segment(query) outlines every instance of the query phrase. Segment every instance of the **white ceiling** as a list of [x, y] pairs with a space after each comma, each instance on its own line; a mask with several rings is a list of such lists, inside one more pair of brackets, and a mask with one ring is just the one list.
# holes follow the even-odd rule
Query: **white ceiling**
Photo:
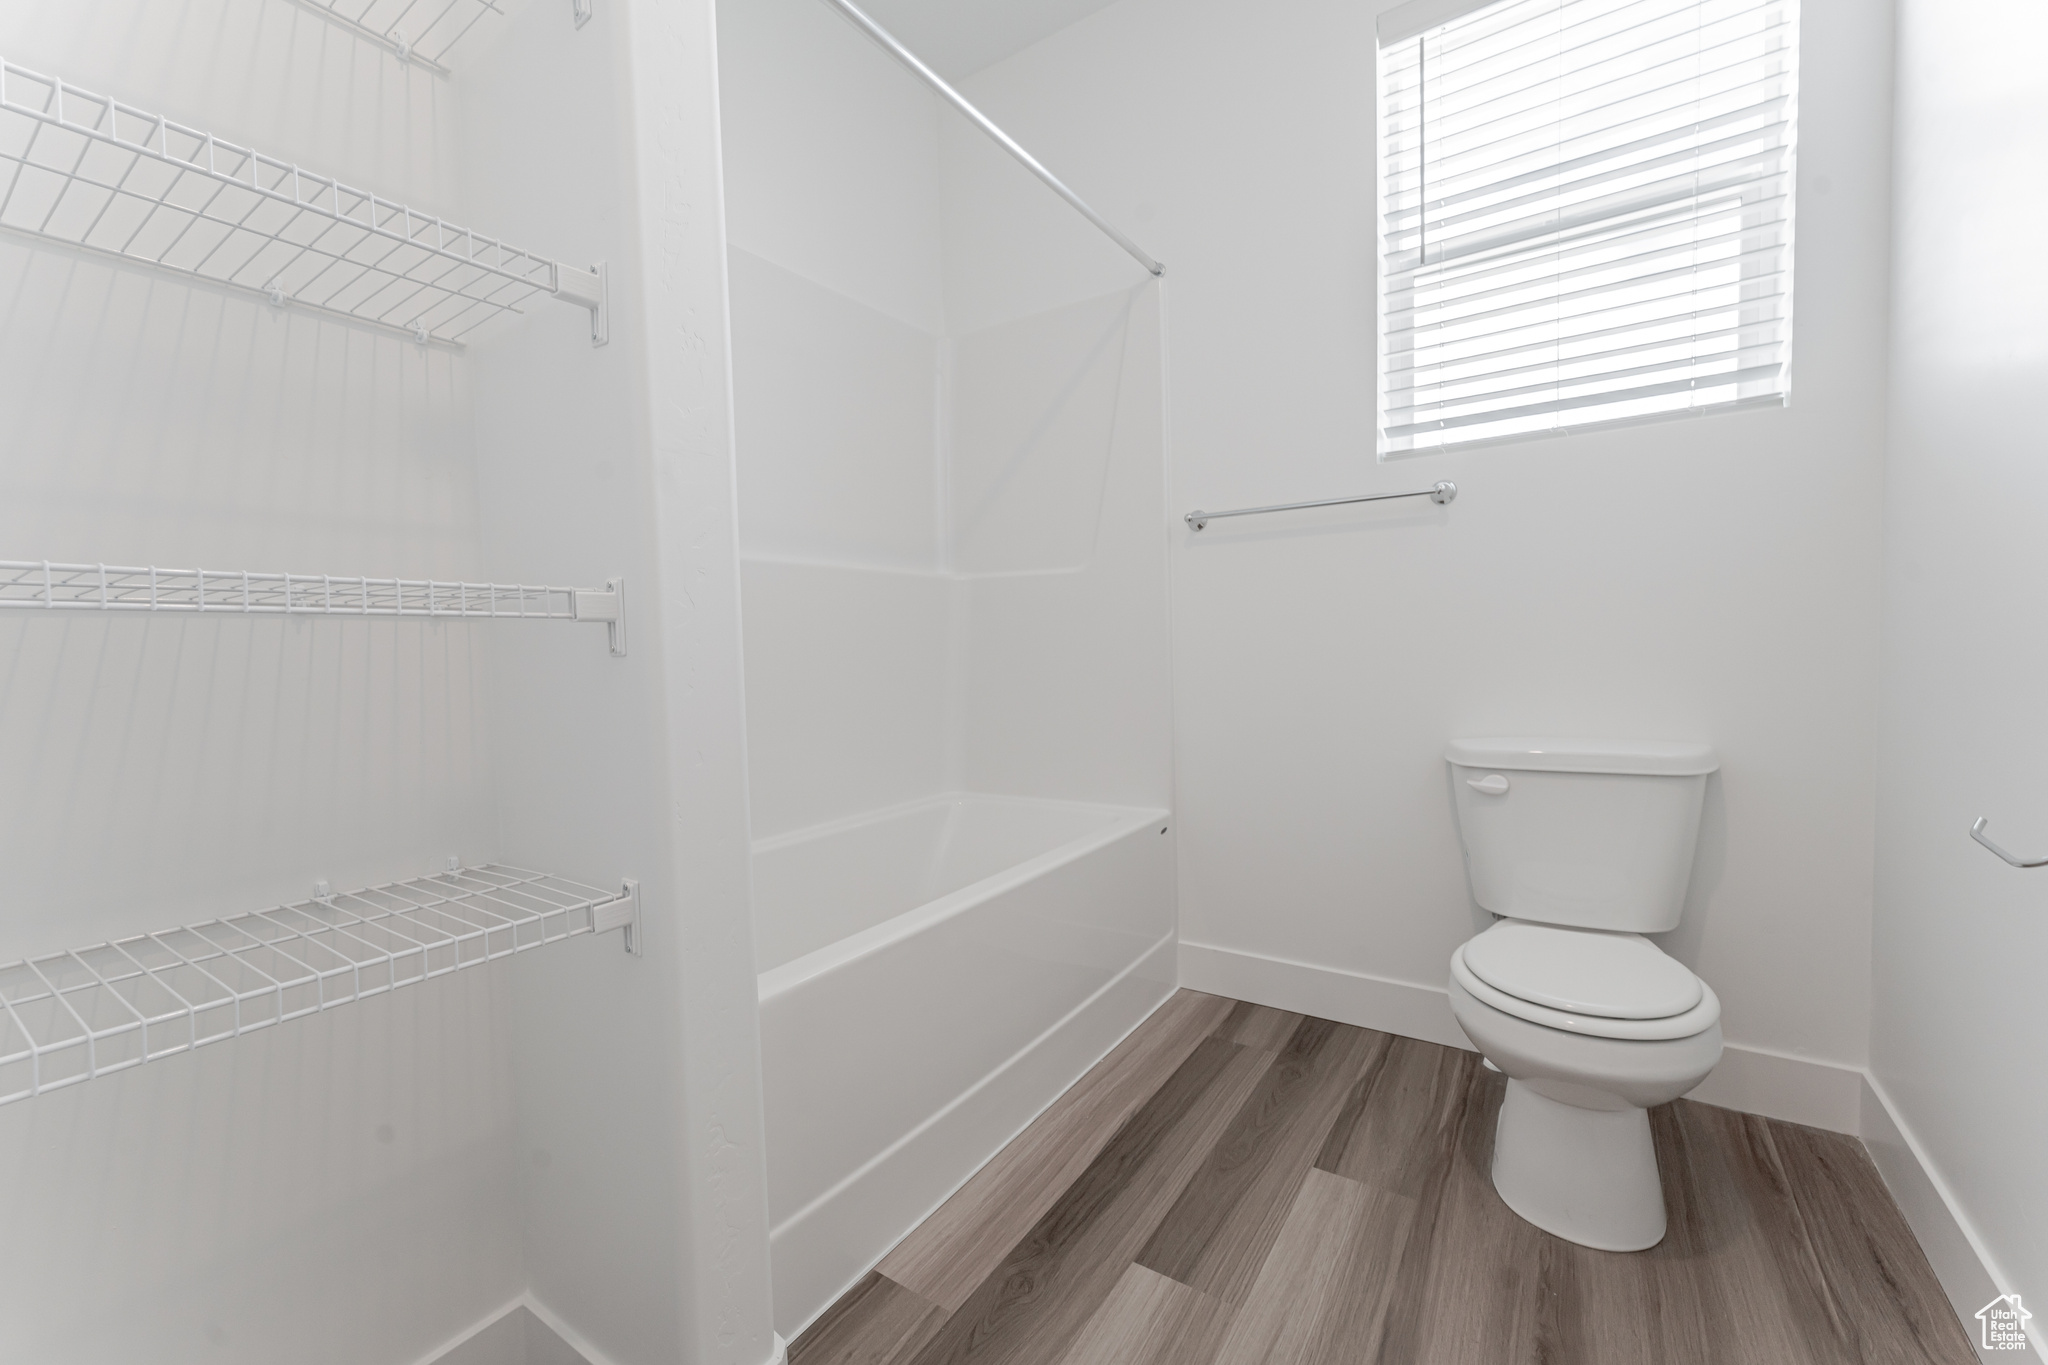
[[957, 80], [1014, 53], [1108, 5], [1115, 0], [856, 0], [863, 9], [948, 80]]

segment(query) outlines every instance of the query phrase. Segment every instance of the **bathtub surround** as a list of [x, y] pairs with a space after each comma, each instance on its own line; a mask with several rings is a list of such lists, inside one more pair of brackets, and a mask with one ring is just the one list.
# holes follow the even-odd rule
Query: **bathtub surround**
[[1161, 287], [1133, 265], [1082, 293], [1007, 299], [994, 283], [1017, 271], [1019, 245], [957, 209], [977, 176], [1060, 202], [1013, 162], [991, 169], [965, 159], [957, 134], [981, 135], [817, 0], [750, 0], [729, 6], [721, 56], [733, 225], [730, 259], [755, 897], [776, 1313], [785, 1334], [806, 1324], [1153, 1010], [1175, 985], [1175, 825], [1172, 817]]
[[[903, 402], [863, 428], [872, 389], [827, 439], [779, 440], [774, 413], [820, 397], [803, 387], [793, 342], [810, 332], [824, 290], [733, 252], [742, 535], [775, 551], [743, 560], [757, 935], [778, 1328], [797, 1330], [1151, 1010], [1174, 984], [1174, 825], [1168, 814], [1170, 759], [1158, 286], [1138, 288], [991, 325], [927, 348], [942, 363], [905, 379], [944, 397], [936, 445]], [[938, 534], [900, 524], [887, 565], [845, 533], [862, 499], [819, 497], [833, 470], [922, 440]], [[1108, 805], [1111, 833], [1030, 837], [1032, 824]], [[946, 864], [985, 836], [970, 887]], [[748, 283], [779, 272], [780, 294]], [[807, 472], [778, 480], [779, 460]]]
[[[923, 806], [793, 842], [777, 840], [757, 854], [764, 941], [760, 995], [778, 1329], [791, 1335], [861, 1275], [1174, 991], [1172, 848], [1166, 811], [967, 797]], [[851, 889], [866, 881], [895, 887], [896, 899], [869, 898]], [[923, 886], [900, 885], [904, 869], [938, 873]]]
[[[732, 263], [754, 833], [763, 839], [957, 790], [1154, 805], [1170, 801], [1170, 724], [1163, 518], [1159, 289], [1144, 285], [944, 339], [919, 332], [738, 248]], [[855, 372], [851, 383], [818, 383], [833, 368]]]

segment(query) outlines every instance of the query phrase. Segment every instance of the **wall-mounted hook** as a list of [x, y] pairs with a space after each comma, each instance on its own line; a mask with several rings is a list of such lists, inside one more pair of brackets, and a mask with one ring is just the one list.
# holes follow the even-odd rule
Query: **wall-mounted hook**
[[572, 0], [572, 11], [575, 27], [581, 29], [592, 17], [594, 0]]
[[272, 306], [282, 307], [285, 302], [285, 293], [279, 281], [273, 280], [265, 288]]
[[412, 323], [414, 339], [423, 346], [430, 341], [430, 333], [423, 321], [416, 320]]

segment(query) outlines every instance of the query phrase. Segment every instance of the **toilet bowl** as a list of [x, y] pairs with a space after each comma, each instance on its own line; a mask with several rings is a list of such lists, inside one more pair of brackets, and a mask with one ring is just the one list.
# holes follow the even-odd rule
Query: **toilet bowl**
[[1720, 1003], [1709, 986], [1643, 935], [1675, 928], [1683, 909], [1706, 777], [1718, 764], [1705, 744], [1533, 740], [1455, 741], [1448, 754], [1475, 899], [1502, 918], [1453, 953], [1448, 989], [1453, 1013], [1475, 1046], [1509, 1079], [1497, 1124], [1492, 1171], [1495, 1189], [1513, 1212], [1556, 1236], [1603, 1251], [1628, 1252], [1654, 1247], [1666, 1232], [1666, 1215], [1647, 1111], [1697, 1087], [1721, 1057]]
[[[1702, 981], [1694, 1004], [1660, 1018], [1623, 1018], [1564, 1010], [1511, 995], [1475, 973], [1465, 957], [1478, 938], [1454, 954], [1449, 992], [1453, 1014], [1474, 1044], [1509, 1080], [1497, 1126], [1492, 1175], [1497, 1193], [1519, 1216], [1556, 1236], [1605, 1251], [1637, 1251], [1656, 1245], [1664, 1235], [1667, 1220], [1646, 1110], [1677, 1098], [1702, 1082], [1722, 1053], [1719, 1001]], [[1554, 935], [1601, 933], [1501, 921], [1479, 939], [1503, 930], [1532, 929]], [[1626, 935], [1678, 971], [1691, 975], [1645, 940]]]

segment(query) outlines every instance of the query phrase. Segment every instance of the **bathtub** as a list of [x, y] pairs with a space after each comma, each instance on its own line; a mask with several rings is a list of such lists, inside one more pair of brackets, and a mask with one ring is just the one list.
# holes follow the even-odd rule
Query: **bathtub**
[[955, 794], [761, 841], [754, 844], [755, 916], [777, 1328], [789, 1337], [812, 1319], [1173, 991], [1176, 967], [1171, 823], [1165, 810], [981, 795]]

